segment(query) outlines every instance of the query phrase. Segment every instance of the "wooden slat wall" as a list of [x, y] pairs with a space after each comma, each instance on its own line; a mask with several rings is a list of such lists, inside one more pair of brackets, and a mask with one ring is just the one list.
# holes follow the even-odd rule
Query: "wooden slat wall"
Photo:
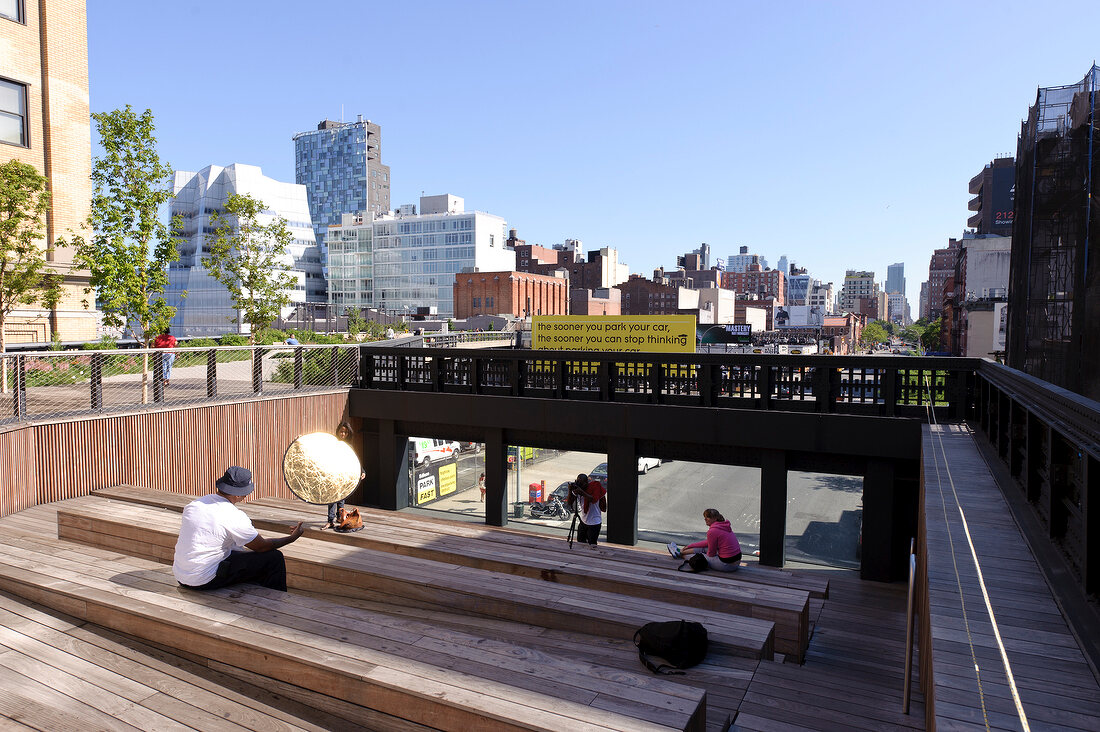
[[191, 495], [205, 495], [228, 465], [243, 465], [253, 471], [257, 497], [293, 498], [282, 477], [282, 457], [289, 444], [302, 433], [334, 430], [347, 413], [348, 392], [307, 395], [27, 426], [0, 433], [0, 517], [37, 505], [89, 494], [92, 489], [124, 483]]

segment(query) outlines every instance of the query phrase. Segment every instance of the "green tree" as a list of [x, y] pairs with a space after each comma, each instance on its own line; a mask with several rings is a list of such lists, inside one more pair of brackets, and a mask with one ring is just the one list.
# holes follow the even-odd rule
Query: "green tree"
[[[47, 307], [55, 306], [61, 295], [61, 274], [49, 267], [45, 244], [45, 217], [50, 205], [50, 194], [47, 188], [47, 179], [38, 173], [34, 167], [16, 160], [12, 160], [0, 166], [0, 354], [6, 350], [6, 329], [8, 318], [13, 311], [22, 306], [41, 305]], [[5, 367], [4, 390], [7, 386]]]
[[355, 307], [348, 307], [345, 311], [345, 315], [348, 319], [347, 326], [347, 331], [350, 335], [355, 336], [359, 335], [367, 326], [367, 322], [364, 317], [362, 309]]
[[259, 223], [266, 207], [263, 202], [246, 194], [229, 194], [223, 214], [215, 213], [210, 219], [215, 231], [206, 237], [210, 255], [203, 257], [203, 265], [227, 288], [231, 299], [242, 320], [250, 326], [250, 343], [254, 344], [256, 335], [279, 317], [281, 308], [291, 302], [290, 291], [296, 280], [289, 272], [288, 246], [292, 238], [285, 219], [277, 218], [266, 224]]
[[[92, 233], [90, 238], [75, 237], [76, 265], [91, 272], [88, 293], [94, 291], [105, 325], [121, 328], [147, 349], [155, 336], [167, 328], [175, 312], [163, 297], [168, 281], [168, 265], [180, 257], [176, 241], [158, 214], [158, 208], [173, 196], [170, 188], [171, 168], [156, 152], [155, 123], [150, 109], [138, 116], [128, 104], [124, 109], [92, 114], [104, 153], [93, 161], [92, 180], [94, 189], [88, 226]], [[142, 401], [148, 402], [149, 358], [147, 352], [143, 358], [142, 381]], [[182, 229], [182, 221], [177, 217], [172, 220], [172, 230]]]
[[889, 336], [881, 321], [873, 321], [863, 329], [860, 340], [861, 344], [865, 346], [869, 346], [887, 341]]
[[939, 350], [941, 342], [941, 333], [943, 322], [942, 317], [931, 322], [924, 330], [920, 337], [920, 345], [926, 351], [932, 351]]

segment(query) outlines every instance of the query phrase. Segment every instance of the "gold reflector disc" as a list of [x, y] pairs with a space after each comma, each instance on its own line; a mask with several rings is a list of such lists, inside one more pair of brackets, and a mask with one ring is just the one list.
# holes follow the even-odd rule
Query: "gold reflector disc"
[[289, 488], [300, 498], [308, 503], [326, 505], [347, 498], [359, 483], [361, 467], [357, 456], [349, 444], [338, 439], [332, 433], [318, 432], [299, 436], [286, 450], [283, 462], [284, 477]]

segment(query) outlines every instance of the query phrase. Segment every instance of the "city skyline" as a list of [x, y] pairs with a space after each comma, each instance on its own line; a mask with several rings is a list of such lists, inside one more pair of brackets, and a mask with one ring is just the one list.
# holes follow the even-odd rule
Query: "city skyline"
[[[707, 242], [717, 258], [746, 246], [773, 262], [783, 255], [839, 289], [846, 269], [871, 270], [882, 283], [889, 263], [903, 262], [908, 268], [906, 296], [915, 307], [931, 253], [967, 228], [968, 181], [997, 155], [1014, 154], [1019, 125], [1039, 86], [1072, 83], [1086, 71], [1095, 55], [1084, 20], [1037, 39], [1026, 24], [1010, 20], [1029, 6], [994, 4], [896, 9], [861, 3], [827, 6], [792, 4], [773, 10], [707, 2], [675, 15], [656, 3], [526, 6], [487, 2], [459, 7], [430, 2], [414, 15], [396, 4], [333, 7], [333, 28], [373, 28], [369, 55], [357, 44], [327, 43], [324, 65], [311, 63], [290, 3], [239, 2], [221, 7], [215, 26], [203, 12], [127, 1], [89, 7], [90, 96], [93, 113], [129, 104], [156, 114], [160, 154], [179, 170], [237, 163], [259, 166], [275, 180], [294, 181], [294, 136], [325, 118], [352, 121], [360, 114], [383, 128], [393, 183], [391, 206], [417, 201], [421, 193], [462, 195], [470, 208], [501, 216], [529, 242], [548, 246], [576, 237], [589, 249], [616, 247], [631, 271], [649, 275], [656, 267], [674, 268], [676, 255]], [[183, 73], [200, 73], [219, 102], [197, 104], [168, 80]], [[233, 45], [210, 28], [235, 29]], [[1097, 11], [1080, 3], [1079, 20]], [[997, 62], [983, 68], [975, 60], [993, 56]], [[677, 214], [675, 228], [656, 223]]]

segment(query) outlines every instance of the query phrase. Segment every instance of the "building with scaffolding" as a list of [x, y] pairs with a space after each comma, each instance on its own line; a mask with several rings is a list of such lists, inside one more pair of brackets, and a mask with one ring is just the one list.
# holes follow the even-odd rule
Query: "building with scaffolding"
[[1098, 142], [1096, 114], [1100, 68], [1094, 65], [1080, 82], [1066, 86], [1040, 88], [1020, 132], [1016, 159], [1015, 214], [1010, 271], [1007, 358], [1010, 366], [1093, 399], [1100, 399], [1100, 250], [1096, 243], [1100, 217], [1092, 204], [1096, 196]]

